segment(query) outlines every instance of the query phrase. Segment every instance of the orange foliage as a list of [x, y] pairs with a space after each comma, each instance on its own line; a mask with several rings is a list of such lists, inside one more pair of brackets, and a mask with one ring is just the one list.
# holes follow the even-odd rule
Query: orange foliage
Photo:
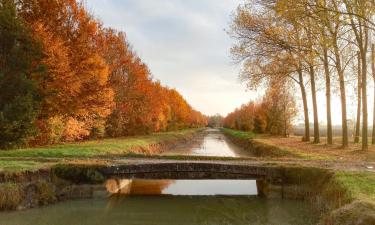
[[274, 135], [281, 135], [288, 136], [291, 129], [293, 119], [296, 115], [296, 112], [294, 99], [290, 93], [286, 89], [285, 82], [271, 82], [266, 94], [261, 101], [245, 104], [231, 113], [227, 115], [223, 122], [225, 127], [245, 131], [252, 131], [258, 133], [268, 133]]
[[114, 136], [131, 135], [170, 130], [192, 127], [203, 126], [207, 124], [205, 118], [201, 113], [194, 111], [176, 90], [171, 90], [161, 85], [159, 81], [154, 81], [148, 68], [131, 48], [124, 33], [109, 29], [103, 28], [97, 38], [98, 46], [101, 48], [102, 56], [106, 61], [110, 69], [110, 84], [115, 93], [115, 107], [107, 122], [106, 129], [108, 136]]
[[35, 138], [33, 144], [41, 144], [79, 140], [89, 137], [102, 137], [103, 135], [114, 136], [132, 135], [206, 125], [206, 118], [190, 106], [176, 90], [170, 90], [152, 79], [148, 68], [131, 48], [124, 33], [108, 28], [104, 28], [101, 23], [88, 13], [81, 2], [74, 0], [23, 0], [18, 3], [19, 15], [26, 21], [35, 38], [43, 47], [43, 57], [42, 62], [45, 66], [45, 71], [34, 77], [39, 86], [39, 92], [42, 99], [42, 108], [36, 123], [40, 131], [39, 136]]

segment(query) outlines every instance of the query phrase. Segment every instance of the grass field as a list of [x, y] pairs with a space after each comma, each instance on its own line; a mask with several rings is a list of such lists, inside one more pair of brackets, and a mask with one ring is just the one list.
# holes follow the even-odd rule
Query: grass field
[[30, 157], [43, 158], [87, 158], [126, 154], [135, 153], [140, 149], [145, 149], [152, 145], [163, 143], [169, 141], [174, 141], [193, 134], [198, 129], [190, 129], [179, 131], [158, 133], [146, 136], [140, 136], [111, 139], [107, 139], [91, 141], [87, 141], [78, 143], [54, 145], [45, 147], [32, 148], [4, 151], [0, 151], [0, 157], [25, 157], [32, 158]]
[[370, 172], [337, 172], [335, 175], [336, 180], [341, 183], [342, 186], [349, 191], [350, 194], [353, 199], [360, 199], [375, 202], [375, 174]]

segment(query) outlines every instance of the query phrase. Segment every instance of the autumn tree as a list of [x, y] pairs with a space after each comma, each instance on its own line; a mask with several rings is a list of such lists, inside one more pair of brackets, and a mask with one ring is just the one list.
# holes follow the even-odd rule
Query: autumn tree
[[267, 133], [273, 135], [287, 136], [291, 133], [293, 121], [297, 113], [295, 102], [293, 96], [291, 95], [287, 80], [280, 80], [276, 81], [272, 81], [269, 86], [265, 94], [261, 100], [242, 105], [242, 106], [231, 113], [223, 120], [224, 126], [228, 128], [246, 131], [251, 131], [257, 133]]
[[359, 1], [343, 0], [346, 10], [348, 20], [349, 18], [351, 30], [355, 37], [356, 45], [358, 48], [361, 61], [361, 70], [362, 74], [361, 79], [362, 101], [362, 150], [368, 150], [368, 119], [367, 96], [367, 71], [368, 73], [367, 64], [367, 57], [369, 45], [369, 32], [368, 21], [371, 21], [374, 11], [374, 6], [372, 2], [368, 1]]
[[63, 139], [68, 140], [82, 139], [93, 133], [103, 130], [105, 119], [111, 112], [113, 104], [113, 92], [108, 83], [109, 75], [108, 65], [100, 54], [96, 41], [99, 28], [99, 24], [85, 9], [82, 4], [73, 0], [65, 1], [54, 0], [50, 1], [46, 0], [37, 1], [25, 0], [19, 2], [19, 13], [31, 29], [35, 38], [43, 44], [43, 61], [47, 70], [46, 75], [33, 78], [39, 83], [39, 90], [42, 96], [42, 108], [39, 118], [42, 130], [55, 130], [47, 124], [52, 117], [58, 119], [65, 125], [61, 135]]
[[[338, 81], [340, 94], [342, 119], [342, 147], [347, 147], [349, 143], [348, 139], [346, 86], [348, 82], [348, 65], [352, 63], [358, 64], [359, 73], [358, 80], [358, 122], [362, 116], [362, 149], [367, 150], [368, 123], [367, 108], [367, 73], [369, 40], [374, 29], [373, 15], [375, 6], [372, 1], [332, 0], [300, 0], [296, 1], [286, 0], [249, 0], [239, 7], [232, 28], [234, 36], [238, 42], [234, 49], [235, 56], [244, 61], [243, 67], [247, 74], [247, 81], [257, 88], [263, 84], [259, 81], [276, 79], [281, 74], [290, 78], [300, 84], [303, 83], [304, 74], [308, 74], [311, 87], [314, 121], [314, 142], [319, 142], [318, 107], [316, 93], [318, 89], [316, 82], [320, 77], [324, 77], [327, 107], [327, 144], [333, 144], [331, 109], [331, 98], [332, 82]], [[300, 87], [304, 105], [305, 125], [305, 138], [308, 133], [308, 114], [306, 96], [303, 86]], [[359, 61], [356, 63], [356, 51], [359, 51]], [[281, 63], [285, 66], [273, 66]], [[320, 76], [319, 72], [323, 71], [324, 75]], [[298, 79], [292, 75], [298, 74]], [[287, 63], [286, 58], [292, 59]], [[360, 129], [357, 124], [357, 133]], [[360, 138], [357, 134], [356, 141]]]
[[[0, 132], [4, 132], [4, 145], [12, 146], [14, 142], [27, 142], [33, 145], [51, 144], [66, 141], [72, 141], [109, 136], [114, 137], [204, 126], [207, 124], [207, 118], [199, 112], [193, 109], [177, 91], [166, 87], [154, 79], [148, 67], [131, 47], [124, 33], [105, 27], [87, 11], [82, 1], [72, 0], [23, 0], [17, 1], [1, 0], [1, 42], [0, 101]], [[38, 135], [34, 136], [32, 130], [34, 124], [38, 129]]]
[[286, 29], [285, 19], [280, 18], [275, 9], [275, 1], [250, 1], [239, 7], [232, 25], [232, 30], [231, 35], [239, 42], [232, 48], [232, 53], [238, 62], [243, 62], [243, 70], [240, 76], [248, 83], [250, 88], [256, 89], [268, 80], [277, 79], [281, 77], [287, 78], [295, 82], [300, 88], [304, 111], [305, 131], [304, 140], [309, 142], [310, 138], [309, 115], [307, 96], [304, 77], [305, 69], [302, 59], [305, 57], [306, 47], [303, 41], [299, 35], [300, 30], [294, 28], [290, 29]]

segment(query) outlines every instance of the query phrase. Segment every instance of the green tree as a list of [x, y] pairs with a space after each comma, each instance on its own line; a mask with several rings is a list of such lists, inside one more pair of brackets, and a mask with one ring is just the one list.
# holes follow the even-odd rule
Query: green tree
[[39, 71], [41, 67], [37, 65], [41, 55], [39, 45], [33, 40], [28, 31], [21, 21], [17, 16], [16, 7], [14, 0], [0, 0], [0, 148], [9, 148], [18, 146], [26, 143], [35, 133], [34, 120], [37, 115], [39, 99], [37, 93], [36, 86], [30, 78]]

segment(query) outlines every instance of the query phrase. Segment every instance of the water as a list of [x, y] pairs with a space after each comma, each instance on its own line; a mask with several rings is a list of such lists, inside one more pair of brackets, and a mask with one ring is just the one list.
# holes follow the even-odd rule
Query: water
[[236, 196], [234, 195], [245, 196], [258, 195], [256, 180], [144, 180], [140, 179], [136, 180], [121, 180], [111, 179], [106, 182], [106, 191], [111, 194], [134, 195], [161, 195], [184, 196], [204, 196], [227, 195]]
[[249, 152], [229, 141], [221, 131], [217, 129], [208, 129], [201, 135], [194, 139], [191, 143], [187, 144], [183, 144], [178, 146], [172, 150], [163, 154], [165, 155], [181, 155], [204, 156], [232, 157], [241, 157], [252, 156]]
[[[110, 197], [104, 196], [86, 200], [69, 201], [46, 207], [19, 212], [0, 213], [0, 225], [65, 225], [69, 224], [80, 225], [163, 225], [244, 225], [248, 224], [257, 225], [303, 225], [316, 224], [316, 218], [311, 214], [309, 206], [305, 203], [296, 201], [274, 200], [261, 199], [256, 196], [256, 181], [192, 181], [154, 180], [108, 180], [106, 186]], [[235, 196], [231, 194], [242, 195]]]

